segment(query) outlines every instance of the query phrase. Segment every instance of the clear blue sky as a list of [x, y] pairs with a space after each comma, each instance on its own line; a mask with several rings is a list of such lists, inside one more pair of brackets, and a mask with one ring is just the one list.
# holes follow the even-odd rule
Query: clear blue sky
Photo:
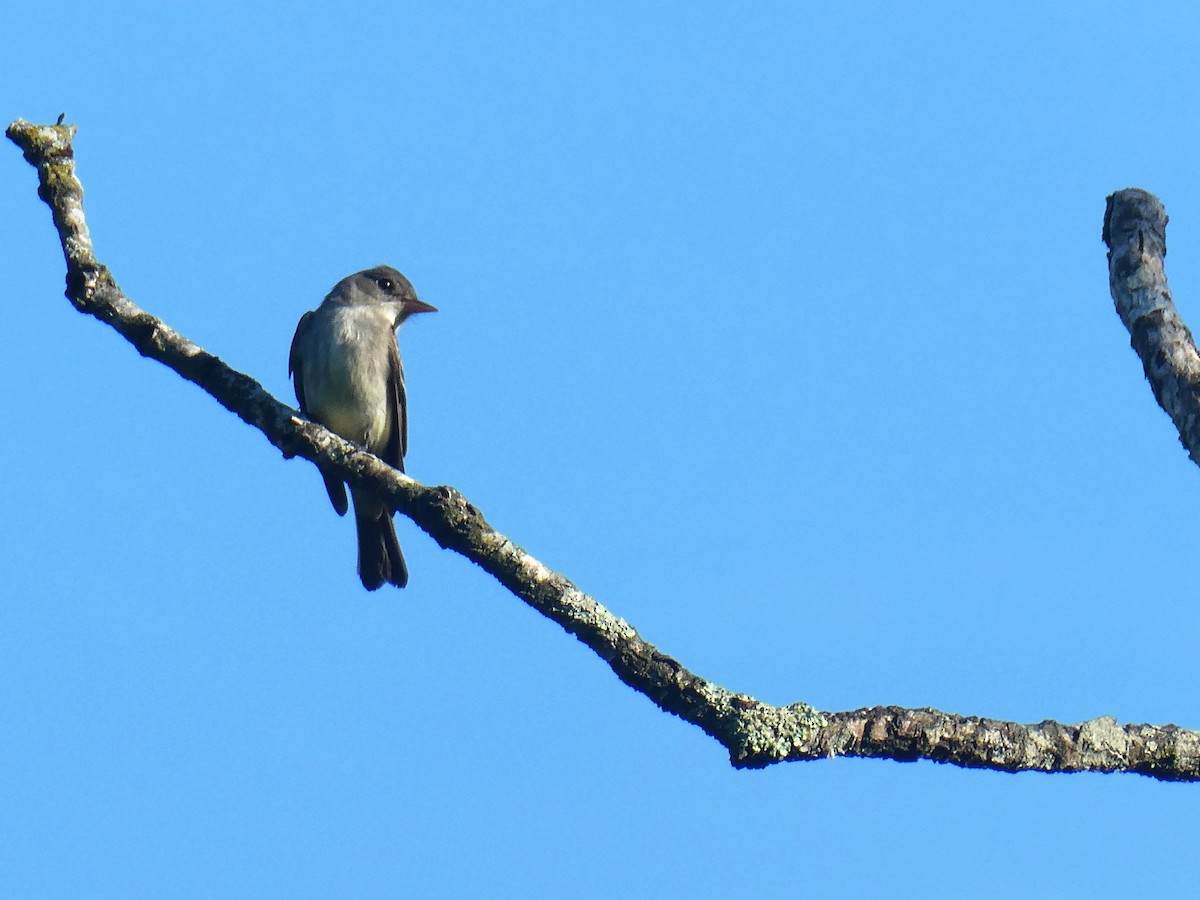
[[[168, 5], [18, 5], [6, 12], [2, 118], [78, 122], [77, 152], [96, 249], [134, 300], [291, 403], [285, 360], [295, 323], [343, 274], [386, 261], [441, 310], [401, 334], [411, 396], [409, 473], [462, 489], [496, 526], [702, 676], [777, 704], [802, 700], [827, 710], [890, 703], [1025, 721], [1103, 716], [1200, 728], [1200, 476], [1153, 400], [1108, 296], [1101, 223], [1106, 194], [1133, 185], [1158, 193], [1172, 216], [1168, 273], [1185, 317], [1200, 326], [1200, 182], [1197, 178], [1200, 11], [1192, 4], [1128, 5], [808, 4], [514, 4]], [[397, 522], [413, 574], [410, 589], [365, 594], [354, 572], [353, 525], [332, 513], [317, 475], [62, 299], [63, 263], [33, 172], [8, 142], [0, 153], [0, 263], [5, 273], [3, 511], [0, 526], [0, 884], [18, 897], [907, 896], [1118, 896], [1195, 891], [1199, 788], [1129, 777], [1011, 775], [848, 759], [735, 773], [718, 745], [623, 686], [592, 653], [403, 520]]]

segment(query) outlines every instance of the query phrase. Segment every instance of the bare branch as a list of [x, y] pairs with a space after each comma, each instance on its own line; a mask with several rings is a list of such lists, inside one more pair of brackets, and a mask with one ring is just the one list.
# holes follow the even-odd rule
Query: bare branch
[[1119, 316], [1131, 334], [1131, 345], [1142, 360], [1144, 371], [1160, 406], [1171, 417], [1192, 460], [1200, 466], [1200, 358], [1192, 334], [1176, 310], [1165, 273], [1167, 213], [1156, 196], [1139, 189], [1125, 189], [1108, 196], [1102, 237], [1108, 248], [1110, 289]]
[[1125, 725], [1105, 716], [1076, 726], [1050, 722], [1028, 725], [947, 714], [935, 710], [882, 707], [827, 714], [802, 703], [777, 708], [703, 680], [641, 638], [634, 628], [490, 527], [480, 512], [452, 487], [421, 485], [297, 413], [268, 394], [257, 381], [231, 368], [128, 300], [108, 270], [95, 258], [82, 207], [82, 187], [74, 172], [73, 125], [36, 126], [18, 119], [6, 131], [39, 173], [39, 195], [50, 207], [66, 258], [68, 299], [79, 309], [114, 327], [145, 356], [158, 360], [197, 385], [267, 437], [286, 457], [301, 456], [339, 474], [358, 487], [373, 490], [444, 546], [475, 562], [518, 597], [586, 644], [625, 682], [664, 709], [701, 728], [726, 748], [735, 767], [756, 768], [779, 762], [842, 756], [872, 757], [906, 761], [921, 759], [1010, 772], [1133, 772], [1165, 780], [1200, 780], [1200, 734], [1171, 726]]

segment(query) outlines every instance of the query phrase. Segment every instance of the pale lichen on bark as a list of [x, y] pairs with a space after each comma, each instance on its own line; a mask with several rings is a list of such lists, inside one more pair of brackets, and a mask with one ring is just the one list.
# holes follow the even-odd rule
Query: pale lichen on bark
[[808, 704], [794, 703], [780, 708], [761, 703], [745, 695], [737, 695], [737, 703], [746, 705], [745, 709], [737, 711], [733, 716], [731, 731], [737, 741], [729, 748], [732, 764], [744, 768], [759, 768], [775, 762], [813, 759], [833, 755], [822, 749], [819, 740], [829, 723], [828, 716]]
[[[67, 296], [76, 307], [115, 328], [145, 356], [160, 361], [199, 386], [249, 424], [260, 430], [286, 457], [301, 456], [345, 477], [356, 487], [372, 490], [414, 521], [439, 544], [473, 561], [533, 608], [560, 625], [599, 655], [620, 679], [648, 697], [662, 709], [698, 726], [724, 746], [734, 767], [757, 768], [779, 762], [851, 755], [907, 761], [920, 759], [1013, 772], [1127, 771], [1167, 780], [1200, 780], [1200, 734], [1172, 726], [1120, 725], [1107, 716], [1074, 726], [1051, 722], [1029, 725], [948, 714], [937, 710], [879, 707], [827, 713], [800, 702], [778, 708], [704, 680], [639, 636], [638, 632], [562, 575], [550, 569], [489, 525], [480, 512], [453, 487], [421, 485], [350, 443], [299, 416], [296, 410], [270, 396], [257, 381], [231, 368], [131, 302], [95, 257], [82, 206], [83, 189], [75, 174], [72, 125], [38, 126], [17, 120], [6, 131], [39, 173], [39, 194], [51, 209], [67, 264]], [[1159, 389], [1174, 407], [1195, 409], [1194, 383], [1178, 373], [1200, 371], [1186, 327], [1176, 318], [1161, 270], [1160, 243], [1165, 253], [1165, 213], [1160, 227], [1129, 225], [1111, 198], [1104, 236], [1120, 235], [1126, 246], [1139, 237], [1137, 258], [1127, 250], [1113, 250], [1114, 293], [1133, 334], [1155, 315], [1175, 329], [1155, 325], [1180, 345], [1147, 364], [1147, 373], [1165, 371], [1178, 382]], [[1180, 420], [1195, 425], [1186, 410]]]

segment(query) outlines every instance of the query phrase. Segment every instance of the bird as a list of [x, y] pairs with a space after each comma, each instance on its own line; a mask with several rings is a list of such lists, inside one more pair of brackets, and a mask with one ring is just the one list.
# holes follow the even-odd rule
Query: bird
[[[402, 473], [407, 447], [407, 396], [397, 334], [399, 328], [411, 315], [437, 311], [435, 307], [419, 299], [409, 280], [393, 267], [381, 265], [355, 273], [339, 281], [316, 309], [304, 313], [299, 322], [290, 348], [288, 369], [302, 414], [348, 440], [361, 446]], [[371, 592], [388, 583], [403, 589], [410, 576], [394, 529], [393, 511], [374, 495], [351, 487], [358, 546], [358, 573], [363, 586]], [[340, 476], [321, 468], [327, 493], [338, 516], [348, 512], [345, 484]]]

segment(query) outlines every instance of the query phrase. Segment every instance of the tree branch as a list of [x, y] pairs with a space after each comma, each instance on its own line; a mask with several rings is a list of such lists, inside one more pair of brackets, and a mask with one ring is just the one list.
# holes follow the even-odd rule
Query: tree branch
[[1192, 334], [1176, 310], [1165, 273], [1167, 213], [1157, 197], [1141, 189], [1125, 189], [1108, 196], [1102, 236], [1108, 248], [1110, 290], [1119, 316], [1130, 333], [1132, 347], [1137, 352], [1158, 403], [1171, 418], [1191, 459], [1200, 466], [1200, 358]]
[[[906, 761], [921, 759], [1010, 772], [1133, 772], [1165, 780], [1200, 780], [1200, 734], [1173, 726], [1121, 725], [1107, 716], [1072, 726], [1048, 721], [1029, 725], [948, 714], [936, 710], [877, 707], [837, 713], [821, 712], [801, 702], [776, 708], [747, 695], [731, 692], [688, 671], [560, 574], [553, 572], [491, 527], [480, 512], [452, 487], [421, 485], [277, 401], [257, 381], [231, 368], [131, 302], [122, 292], [108, 269], [96, 260], [83, 211], [81, 185], [74, 171], [74, 125], [36, 126], [18, 119], [5, 132], [39, 173], [39, 195], [50, 207], [66, 259], [67, 298], [80, 310], [112, 326], [144, 355], [159, 361], [211, 394], [218, 402], [264, 434], [288, 458], [301, 456], [384, 498], [443, 546], [471, 559], [521, 599], [586, 644], [625, 682], [664, 709], [701, 728], [725, 747], [735, 768], [756, 768], [779, 762], [842, 756], [870, 757]], [[1150, 231], [1161, 246], [1164, 216], [1157, 232]], [[1158, 296], [1167, 298], [1164, 279]], [[1176, 316], [1175, 327], [1188, 334]], [[1197, 428], [1193, 412], [1188, 427]]]

